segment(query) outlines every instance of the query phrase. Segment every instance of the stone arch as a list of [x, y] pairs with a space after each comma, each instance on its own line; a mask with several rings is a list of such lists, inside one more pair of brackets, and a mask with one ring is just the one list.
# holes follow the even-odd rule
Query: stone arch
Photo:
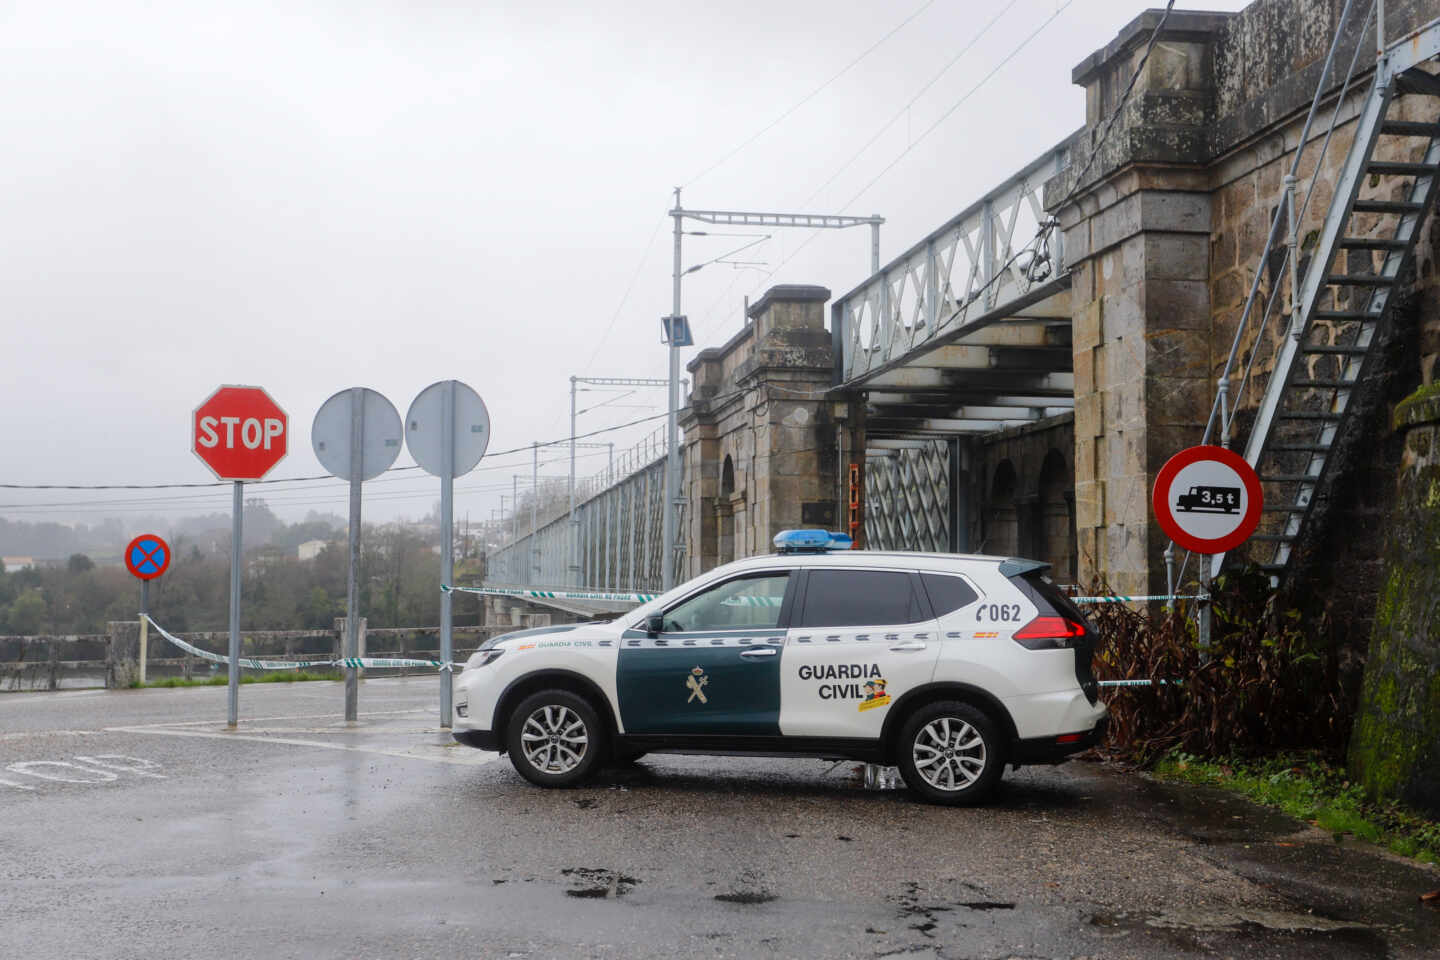
[[716, 521], [715, 525], [717, 562], [722, 565], [736, 560], [735, 537], [735, 524], [733, 499], [735, 492], [735, 474], [733, 458], [726, 452], [721, 465], [719, 495], [716, 501]]
[[1016, 498], [1018, 483], [1015, 467], [1008, 458], [997, 464], [990, 487], [989, 503], [986, 512], [988, 522], [984, 552], [996, 555], [1015, 555], [1019, 553], [1019, 528]]
[[1036, 501], [1036, 557], [1052, 564], [1052, 575], [1061, 583], [1073, 583], [1077, 575], [1074, 493], [1068, 466], [1063, 455], [1052, 447], [1047, 452], [1038, 475], [1038, 495]]

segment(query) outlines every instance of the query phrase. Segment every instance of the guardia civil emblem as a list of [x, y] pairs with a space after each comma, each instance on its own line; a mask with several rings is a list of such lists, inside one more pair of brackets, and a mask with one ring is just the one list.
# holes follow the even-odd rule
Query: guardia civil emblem
[[708, 679], [701, 667], [697, 665], [685, 679], [685, 685], [691, 692], [686, 702], [690, 703], [698, 699], [701, 704], [707, 704], [708, 700], [702, 689], [708, 685]]

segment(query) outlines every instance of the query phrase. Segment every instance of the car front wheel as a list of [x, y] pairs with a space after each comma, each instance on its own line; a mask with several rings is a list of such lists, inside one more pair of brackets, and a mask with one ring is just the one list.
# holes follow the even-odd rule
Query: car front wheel
[[928, 802], [947, 805], [965, 805], [984, 802], [994, 790], [1003, 772], [1002, 742], [995, 724], [985, 713], [966, 703], [948, 701], [930, 704], [916, 710], [903, 726], [897, 748], [896, 762], [909, 788]]
[[529, 781], [543, 787], [562, 788], [574, 786], [589, 778], [595, 771], [605, 751], [605, 735], [596, 711], [586, 699], [570, 691], [557, 689], [537, 692], [520, 703], [507, 726], [507, 749], [516, 770]]

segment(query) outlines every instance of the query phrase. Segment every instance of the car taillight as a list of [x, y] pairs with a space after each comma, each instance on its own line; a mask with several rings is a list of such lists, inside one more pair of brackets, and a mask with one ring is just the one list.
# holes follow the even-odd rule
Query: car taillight
[[1015, 632], [1012, 639], [1029, 649], [1048, 649], [1067, 648], [1074, 645], [1074, 641], [1085, 636], [1086, 632], [1084, 625], [1065, 617], [1057, 616], [1039, 616]]

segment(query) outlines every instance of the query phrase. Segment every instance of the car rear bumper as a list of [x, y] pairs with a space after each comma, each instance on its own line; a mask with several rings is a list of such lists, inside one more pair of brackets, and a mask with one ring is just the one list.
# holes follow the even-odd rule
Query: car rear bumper
[[1073, 755], [1096, 746], [1103, 740], [1108, 724], [1108, 717], [1102, 717], [1092, 729], [1053, 736], [1016, 740], [1009, 760], [1014, 766], [1060, 764]]

